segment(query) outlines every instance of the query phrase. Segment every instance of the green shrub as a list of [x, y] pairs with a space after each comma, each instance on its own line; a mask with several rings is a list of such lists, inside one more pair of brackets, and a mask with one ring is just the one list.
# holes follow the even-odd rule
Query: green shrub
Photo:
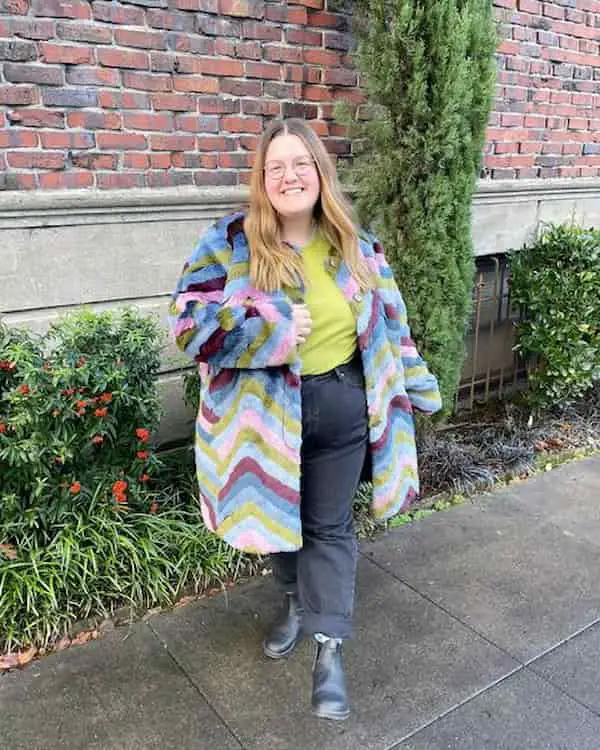
[[74, 621], [89, 616], [105, 616], [120, 605], [129, 605], [135, 609], [170, 604], [185, 590], [196, 590], [220, 579], [233, 577], [249, 564], [246, 558], [206, 530], [200, 513], [191, 454], [184, 461], [158, 460], [149, 443], [161, 413], [157, 377], [160, 361], [160, 334], [155, 322], [131, 310], [98, 314], [85, 311], [63, 318], [44, 337], [0, 324], [0, 650], [46, 645], [62, 637]]
[[564, 225], [549, 225], [535, 241], [510, 255], [511, 290], [512, 300], [523, 307], [524, 319], [519, 325], [517, 349], [526, 357], [536, 357], [537, 365], [531, 372], [528, 399], [532, 407], [540, 408], [571, 403], [582, 397], [600, 376], [600, 231]]

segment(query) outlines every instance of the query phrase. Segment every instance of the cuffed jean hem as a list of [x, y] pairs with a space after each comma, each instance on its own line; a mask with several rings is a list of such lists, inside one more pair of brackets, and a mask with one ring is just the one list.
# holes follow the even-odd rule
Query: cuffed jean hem
[[310, 613], [305, 611], [302, 617], [302, 631], [307, 635], [311, 636], [317, 633], [321, 633], [332, 638], [349, 639], [353, 637], [353, 625], [352, 618], [327, 614]]

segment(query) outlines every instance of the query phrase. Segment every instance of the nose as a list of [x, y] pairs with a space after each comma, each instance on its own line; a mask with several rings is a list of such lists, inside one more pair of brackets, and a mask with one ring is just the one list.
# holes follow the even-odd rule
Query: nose
[[297, 177], [296, 173], [292, 164], [286, 164], [284, 168], [285, 169], [283, 177], [284, 181], [289, 181], [290, 176], [292, 181], [296, 181]]

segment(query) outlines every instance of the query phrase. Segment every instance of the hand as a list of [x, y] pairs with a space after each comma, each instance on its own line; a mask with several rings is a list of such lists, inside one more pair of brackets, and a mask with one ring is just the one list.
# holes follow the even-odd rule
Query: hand
[[312, 328], [312, 322], [309, 310], [307, 306], [303, 304], [295, 304], [293, 307], [293, 321], [296, 331], [296, 345], [304, 344]]

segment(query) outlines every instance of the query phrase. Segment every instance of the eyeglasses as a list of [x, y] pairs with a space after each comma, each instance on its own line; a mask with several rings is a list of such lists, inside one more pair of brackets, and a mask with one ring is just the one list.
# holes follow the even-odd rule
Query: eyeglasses
[[[293, 158], [291, 164], [292, 168], [296, 175], [300, 177], [308, 174], [315, 166], [315, 162], [311, 157], [305, 156]], [[283, 178], [287, 167], [286, 163], [279, 161], [273, 161], [266, 164], [264, 170], [267, 177], [274, 181], [278, 181]]]

